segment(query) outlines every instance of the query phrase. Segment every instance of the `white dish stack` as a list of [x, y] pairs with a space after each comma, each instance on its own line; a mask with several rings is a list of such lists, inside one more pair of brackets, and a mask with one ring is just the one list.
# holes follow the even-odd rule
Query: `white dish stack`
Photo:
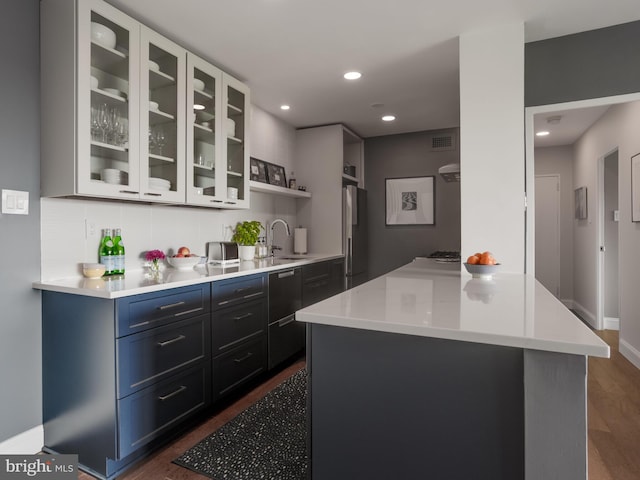
[[150, 177], [149, 180], [149, 188], [155, 190], [163, 190], [167, 191], [170, 190], [171, 186], [171, 182], [167, 180], [161, 178], [155, 177]]
[[104, 182], [112, 184], [119, 184], [124, 185], [128, 184], [128, 173], [124, 171], [116, 169], [109, 168], [101, 170], [101, 178]]

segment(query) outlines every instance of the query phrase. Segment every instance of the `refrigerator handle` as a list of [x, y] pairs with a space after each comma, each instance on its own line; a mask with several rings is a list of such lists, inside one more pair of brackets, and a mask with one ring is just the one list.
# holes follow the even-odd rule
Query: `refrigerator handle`
[[352, 238], [347, 238], [347, 246], [346, 257], [345, 274], [347, 275], [351, 275], [352, 273], [353, 251], [352, 253]]

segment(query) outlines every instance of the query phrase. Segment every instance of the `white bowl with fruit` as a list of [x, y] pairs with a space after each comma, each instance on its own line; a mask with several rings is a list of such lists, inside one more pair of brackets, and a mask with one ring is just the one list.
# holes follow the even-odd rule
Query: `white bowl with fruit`
[[468, 257], [464, 265], [467, 271], [471, 274], [473, 278], [486, 279], [491, 279], [493, 274], [499, 271], [500, 267], [492, 253], [488, 251], [477, 253]]
[[175, 255], [167, 257], [167, 261], [171, 267], [181, 270], [191, 269], [200, 262], [200, 255], [192, 254], [189, 248], [185, 247], [180, 247]]

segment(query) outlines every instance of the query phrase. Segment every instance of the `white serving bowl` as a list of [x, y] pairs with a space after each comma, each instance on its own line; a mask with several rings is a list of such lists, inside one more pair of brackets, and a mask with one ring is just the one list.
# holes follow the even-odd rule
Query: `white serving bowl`
[[90, 79], [90, 85], [92, 89], [97, 89], [99, 85], [99, 81], [98, 78], [92, 75]]
[[104, 88], [104, 91], [116, 96], [124, 98], [125, 96], [125, 94], [121, 91], [117, 89], [113, 88]]
[[107, 27], [99, 23], [95, 22], [91, 22], [91, 36], [92, 40], [101, 45], [105, 47], [113, 49], [116, 45], [116, 35], [114, 31]]
[[184, 270], [192, 268], [200, 262], [200, 256], [194, 255], [187, 257], [166, 257], [167, 262], [174, 268]]
[[204, 90], [205, 86], [205, 82], [199, 79], [195, 78], [193, 80], [193, 85], [195, 90], [202, 91]]
[[83, 275], [88, 278], [93, 279], [99, 278], [103, 276], [106, 270], [106, 266], [104, 264], [96, 263], [83, 263]]
[[471, 274], [473, 278], [490, 279], [494, 273], [500, 270], [500, 264], [490, 265], [472, 264], [464, 263], [466, 270]]
[[149, 109], [152, 110], [157, 111], [159, 107], [159, 106], [158, 102], [152, 101], [150, 101], [149, 104]]
[[153, 61], [149, 61], [149, 69], [153, 71], [159, 71], [160, 69], [159, 65], [157, 62]]

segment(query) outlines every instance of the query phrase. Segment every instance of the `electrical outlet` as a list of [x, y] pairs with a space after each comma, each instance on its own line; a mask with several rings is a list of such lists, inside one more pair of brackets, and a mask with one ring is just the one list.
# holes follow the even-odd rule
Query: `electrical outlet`
[[96, 233], [96, 226], [95, 222], [85, 219], [85, 239], [87, 239], [91, 237], [95, 237]]

